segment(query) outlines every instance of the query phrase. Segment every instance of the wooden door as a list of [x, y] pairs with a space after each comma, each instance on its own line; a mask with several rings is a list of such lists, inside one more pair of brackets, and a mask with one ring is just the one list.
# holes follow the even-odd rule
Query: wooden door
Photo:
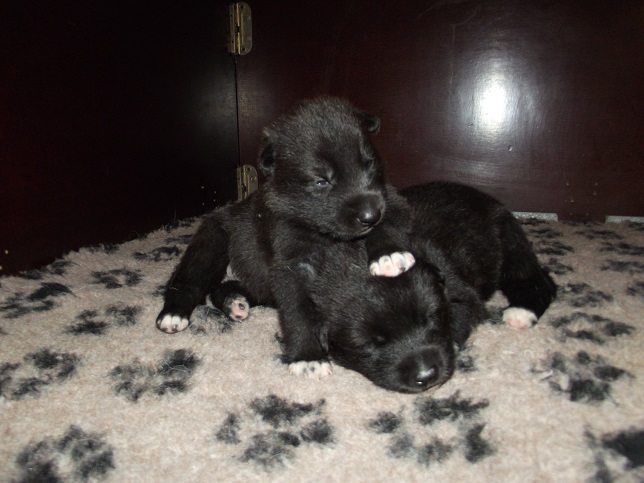
[[360, 107], [381, 117], [382, 127], [377, 142], [389, 166], [389, 178], [398, 188], [435, 178], [470, 183], [500, 198], [516, 211], [557, 213], [562, 219], [603, 220], [606, 215], [644, 216], [644, 132], [644, 75], [641, 1], [627, 0], [614, 4], [597, 1], [540, 2], [520, 0], [422, 2], [411, 0], [329, 0], [320, 2], [249, 0], [253, 15], [253, 50], [238, 60], [241, 163], [254, 163], [261, 127], [300, 99], [324, 93], [347, 97]]
[[238, 155], [234, 62], [226, 49], [228, 26], [228, 1], [216, 0], [140, 2], [117, 0], [98, 2], [79, 0], [4, 2], [0, 9], [0, 214], [0, 275], [43, 265], [67, 251], [91, 244], [123, 241], [170, 222], [211, 210], [213, 206], [235, 198]]

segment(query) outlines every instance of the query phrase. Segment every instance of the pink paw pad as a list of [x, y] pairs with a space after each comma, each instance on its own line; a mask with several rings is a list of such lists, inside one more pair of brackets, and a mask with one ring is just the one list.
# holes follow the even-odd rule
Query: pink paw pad
[[371, 263], [370, 268], [371, 274], [375, 276], [395, 277], [409, 270], [415, 263], [415, 259], [411, 253], [407, 252], [395, 252], [390, 255], [383, 256], [379, 259]]
[[503, 312], [503, 321], [509, 326], [521, 329], [532, 327], [537, 320], [537, 316], [531, 311], [517, 307], [510, 307]]
[[228, 310], [227, 310], [229, 318], [236, 320], [245, 320], [249, 316], [250, 306], [245, 297], [241, 296], [237, 296], [226, 300], [225, 305]]

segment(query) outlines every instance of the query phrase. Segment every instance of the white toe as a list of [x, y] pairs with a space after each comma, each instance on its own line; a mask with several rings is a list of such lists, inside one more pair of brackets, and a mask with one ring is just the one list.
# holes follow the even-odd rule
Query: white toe
[[395, 277], [409, 270], [415, 263], [415, 259], [411, 253], [407, 252], [395, 252], [390, 255], [383, 256], [378, 260], [371, 263], [370, 267], [370, 271], [372, 275], [376, 276]]
[[328, 376], [332, 374], [331, 364], [326, 361], [301, 361], [289, 364], [289, 372], [294, 375], [311, 379], [320, 379]]
[[412, 268], [415, 263], [415, 258], [411, 253], [407, 252], [394, 252], [391, 256], [393, 262], [396, 267], [400, 270], [398, 274], [405, 272]]
[[189, 324], [189, 319], [181, 317], [177, 315], [167, 314], [161, 319], [157, 321], [157, 327], [161, 330], [167, 333], [173, 333], [185, 330]]

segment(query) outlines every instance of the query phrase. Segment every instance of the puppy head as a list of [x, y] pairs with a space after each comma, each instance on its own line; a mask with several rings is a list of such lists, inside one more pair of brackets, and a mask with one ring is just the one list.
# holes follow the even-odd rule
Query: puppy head
[[351, 300], [343, 300], [351, 306], [346, 307], [346, 316], [339, 319], [339, 314], [336, 315], [327, 335], [330, 355], [337, 364], [361, 373], [377, 385], [390, 390], [408, 393], [418, 393], [443, 383], [450, 378], [454, 371], [455, 357], [454, 344], [451, 332], [451, 317], [442, 277], [436, 268], [429, 264], [418, 263], [412, 270], [396, 278], [371, 277], [367, 280], [365, 288]]
[[335, 237], [346, 240], [364, 236], [383, 218], [385, 209], [385, 188], [383, 163], [370, 137], [379, 130], [380, 123], [377, 117], [357, 110], [345, 101], [334, 98], [318, 98], [303, 103], [291, 113], [279, 119], [264, 130], [264, 139], [259, 158], [260, 171], [269, 179], [265, 186], [267, 206], [275, 213], [287, 217], [292, 222]]

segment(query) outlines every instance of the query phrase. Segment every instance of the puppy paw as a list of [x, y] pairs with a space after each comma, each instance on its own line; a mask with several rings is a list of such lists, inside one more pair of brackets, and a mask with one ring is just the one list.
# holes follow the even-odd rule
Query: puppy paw
[[381, 256], [377, 261], [372, 262], [370, 266], [370, 271], [372, 275], [376, 276], [395, 277], [409, 270], [415, 263], [415, 258], [410, 252], [395, 252], [390, 255]]
[[174, 333], [185, 330], [190, 324], [190, 319], [176, 315], [171, 314], [167, 314], [162, 317], [159, 317], [156, 322], [157, 328], [162, 331], [168, 333]]
[[510, 307], [503, 312], [502, 320], [507, 324], [513, 327], [522, 329], [530, 327], [536, 323], [537, 317], [532, 311], [518, 307]]
[[249, 316], [250, 306], [246, 297], [240, 294], [233, 294], [225, 298], [223, 305], [223, 311], [231, 320], [245, 320]]
[[331, 364], [326, 361], [300, 361], [289, 364], [289, 372], [294, 375], [317, 380], [331, 375], [332, 371]]

